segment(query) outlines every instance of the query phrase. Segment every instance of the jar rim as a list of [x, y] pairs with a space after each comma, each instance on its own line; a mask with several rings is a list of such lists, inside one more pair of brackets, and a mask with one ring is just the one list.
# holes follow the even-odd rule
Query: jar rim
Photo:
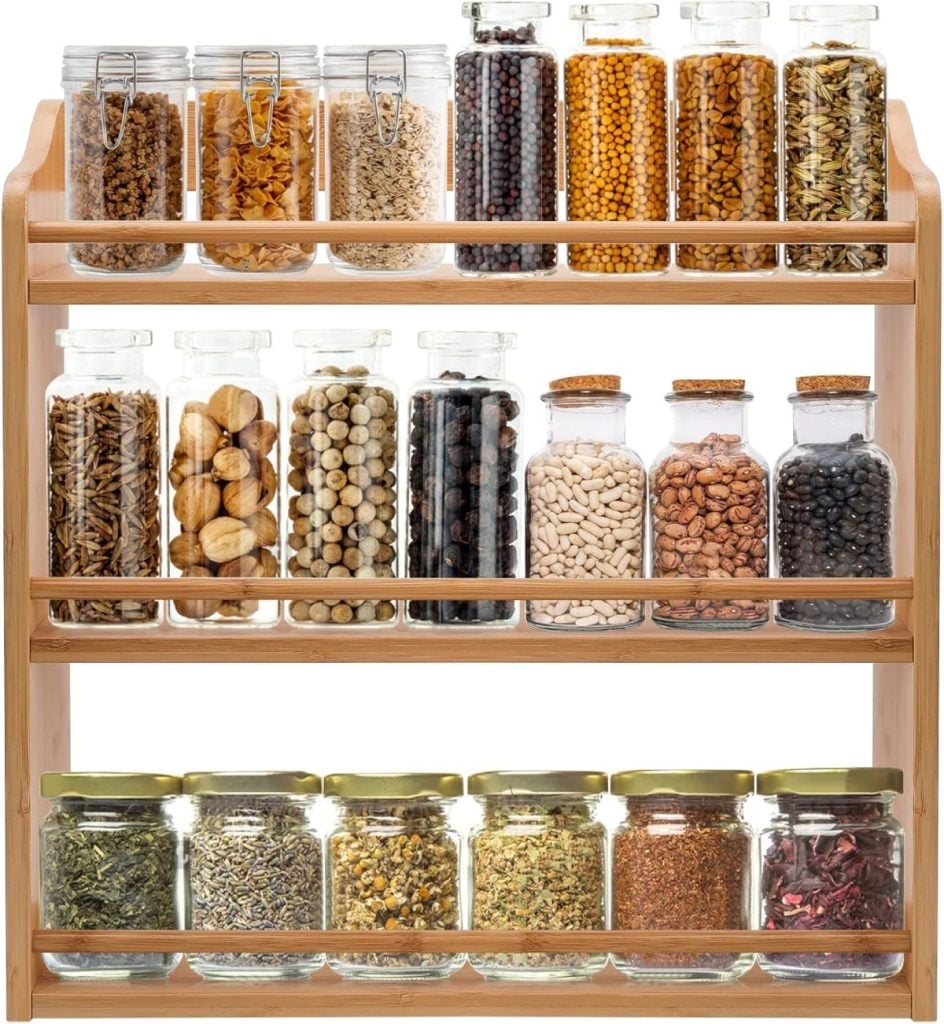
[[519, 2], [519, 0], [475, 0], [463, 3], [461, 13], [464, 18], [480, 21], [493, 21], [507, 19], [515, 20], [532, 18], [539, 19], [549, 18], [551, 11], [551, 4], [547, 2]]
[[57, 347], [95, 352], [105, 352], [148, 347], [152, 346], [153, 336], [151, 330], [123, 329], [60, 329], [55, 332], [55, 343]]
[[516, 333], [476, 331], [423, 331], [418, 334], [418, 347], [425, 350], [448, 351], [457, 354], [466, 354], [499, 353], [515, 348], [517, 343]]
[[665, 401], [669, 403], [692, 401], [731, 401], [747, 403], [754, 401], [754, 394], [743, 390], [738, 391], [722, 389], [705, 389], [700, 391], [672, 392], [665, 394]]
[[651, 20], [659, 17], [660, 11], [659, 5], [652, 3], [591, 3], [574, 5], [569, 8], [569, 19], [576, 21], [594, 21], [609, 22]]
[[68, 45], [62, 51], [62, 83], [94, 80], [101, 57], [116, 57], [133, 54], [135, 75], [138, 81], [150, 81], [187, 82], [190, 78], [190, 65], [188, 47], [170, 46], [127, 45], [104, 46]]
[[213, 772], [193, 772], [185, 774], [182, 781], [183, 794], [196, 796], [207, 795], [314, 795], [322, 793], [322, 780], [319, 775], [297, 771]]
[[254, 351], [271, 348], [271, 332], [267, 330], [200, 330], [196, 331], [175, 331], [175, 348], [192, 352], [209, 353], [228, 353], [244, 351]]
[[625, 405], [633, 399], [630, 394], [620, 391], [611, 391], [599, 389], [572, 389], [570, 390], [552, 390], [541, 395], [541, 400], [549, 405], [578, 406], [589, 406], [620, 402]]
[[841, 400], [845, 399], [872, 402], [878, 401], [878, 393], [868, 390], [836, 389], [821, 389], [808, 391], [794, 392], [788, 396], [788, 401], [792, 404], [817, 403], [825, 403], [835, 400]]
[[[333, 45], [324, 49], [323, 76], [325, 80], [339, 80], [366, 75], [369, 60], [371, 73], [381, 75], [401, 73], [404, 61], [408, 76], [436, 79], [450, 79], [451, 73], [447, 46], [443, 44], [392, 44], [358, 45]], [[392, 59], [395, 55], [403, 55], [398, 59]]]
[[457, 773], [332, 773], [324, 778], [324, 794], [328, 797], [356, 799], [387, 799], [404, 800], [429, 797], [449, 799], [462, 796], [464, 791], [464, 780], [462, 775]]
[[903, 773], [901, 769], [886, 767], [855, 767], [849, 768], [814, 769], [788, 769], [760, 773], [757, 777], [757, 794], [764, 796], [806, 796], [810, 797], [865, 796], [886, 793], [899, 794], [903, 792]]
[[386, 348], [392, 344], [392, 332], [385, 329], [342, 329], [324, 329], [296, 330], [293, 335], [293, 347], [334, 352], [352, 352], [368, 348]]
[[271, 70], [271, 64], [264, 63], [271, 54], [278, 54], [280, 71], [283, 77], [290, 76], [317, 79], [320, 73], [320, 64], [317, 46], [303, 45], [256, 45], [199, 45], [194, 48], [193, 65], [193, 77], [195, 81], [212, 80], [222, 77], [239, 76], [245, 60], [245, 70], [258, 74], [265, 70]]
[[770, 4], [765, 0], [710, 0], [686, 0], [680, 6], [680, 15], [683, 19], [713, 22], [727, 22], [770, 18]]
[[637, 797], [660, 796], [713, 797], [744, 797], [754, 792], [755, 778], [753, 771], [741, 770], [684, 770], [630, 770], [613, 774], [610, 781], [610, 792], [618, 796]]
[[41, 777], [40, 792], [43, 797], [51, 800], [69, 798], [131, 800], [142, 799], [159, 799], [179, 795], [183, 789], [181, 777], [161, 774], [108, 772], [70, 772], [44, 772]]
[[879, 9], [877, 5], [857, 4], [842, 4], [838, 5], [822, 4], [790, 6], [789, 10], [789, 20], [796, 22], [801, 22], [834, 24], [848, 22], [854, 22], [875, 21], [879, 20]]
[[594, 771], [585, 772], [575, 771], [490, 771], [471, 775], [468, 779], [468, 792], [475, 796], [519, 797], [524, 796], [582, 796], [606, 794], [608, 783], [607, 773]]

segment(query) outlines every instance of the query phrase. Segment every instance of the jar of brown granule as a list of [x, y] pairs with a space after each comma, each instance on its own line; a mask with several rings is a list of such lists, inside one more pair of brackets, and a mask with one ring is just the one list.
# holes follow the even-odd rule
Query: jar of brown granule
[[[752, 840], [750, 828], [742, 816], [745, 797], [754, 791], [754, 775], [746, 771], [627, 771], [611, 777], [611, 792], [625, 800], [625, 818], [614, 834], [612, 853], [612, 929], [617, 930], [734, 930], [750, 928], [751, 858]], [[736, 979], [754, 963], [752, 953], [686, 953], [616, 954], [613, 962], [622, 971], [635, 979], [724, 981]]]

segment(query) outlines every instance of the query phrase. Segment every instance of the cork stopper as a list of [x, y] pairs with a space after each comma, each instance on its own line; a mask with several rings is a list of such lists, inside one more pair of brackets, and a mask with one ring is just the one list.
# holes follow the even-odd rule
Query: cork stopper
[[859, 391], [866, 392], [870, 390], [871, 380], [869, 376], [846, 375], [819, 375], [817, 376], [805, 376], [796, 378], [796, 389], [798, 393], [803, 393], [817, 391], [835, 391], [854, 392]]
[[744, 379], [682, 379], [672, 381], [672, 389], [675, 394], [681, 394], [705, 391], [744, 392], [746, 383]]
[[621, 391], [621, 377], [616, 375], [581, 375], [558, 379], [551, 381], [549, 387], [552, 392], [561, 391]]

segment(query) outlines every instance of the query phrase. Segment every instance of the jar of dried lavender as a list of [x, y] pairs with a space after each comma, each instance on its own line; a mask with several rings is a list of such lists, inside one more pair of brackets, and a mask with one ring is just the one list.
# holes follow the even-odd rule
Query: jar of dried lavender
[[[903, 772], [892, 768], [849, 768], [845, 769], [775, 771], [758, 775], [757, 792], [768, 799], [770, 823], [761, 836], [760, 927], [771, 930], [813, 931], [902, 929], [904, 914], [903, 870], [903, 828], [891, 813], [891, 803], [903, 790]], [[880, 980], [897, 974], [903, 966], [902, 953], [823, 952], [819, 953], [772, 953], [761, 956], [760, 967], [777, 978], [806, 980], [821, 979], [859, 981]]]

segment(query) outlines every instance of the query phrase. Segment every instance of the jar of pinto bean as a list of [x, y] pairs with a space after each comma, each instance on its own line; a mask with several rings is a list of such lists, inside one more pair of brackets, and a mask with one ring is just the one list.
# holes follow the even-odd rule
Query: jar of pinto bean
[[[650, 472], [651, 542], [652, 577], [668, 579], [760, 579], [768, 575], [768, 467], [747, 443], [746, 424], [747, 405], [753, 398], [742, 380], [676, 380], [666, 400], [671, 404], [674, 420], [671, 444], [657, 458]], [[652, 620], [661, 625], [679, 628], [710, 629], [744, 629], [762, 626], [769, 618], [768, 602], [751, 599], [681, 599], [656, 601]]]

